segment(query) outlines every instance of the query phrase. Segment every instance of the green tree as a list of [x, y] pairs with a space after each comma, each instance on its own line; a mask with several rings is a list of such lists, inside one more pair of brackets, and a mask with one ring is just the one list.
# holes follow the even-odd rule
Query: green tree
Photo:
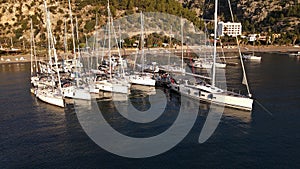
[[89, 20], [91, 21], [87, 21], [84, 27], [85, 28], [87, 32], [91, 32], [95, 27], [95, 21], [93, 20]]

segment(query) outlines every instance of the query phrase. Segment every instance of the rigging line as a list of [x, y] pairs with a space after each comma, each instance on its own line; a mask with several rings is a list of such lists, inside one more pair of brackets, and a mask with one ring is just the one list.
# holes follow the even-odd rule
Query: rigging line
[[271, 116], [273, 117], [273, 113], [272, 113], [264, 106], [257, 100], [255, 98], [255, 102], [262, 108]]
[[[238, 38], [236, 35], [236, 42], [238, 47], [238, 51], [239, 53], [241, 63], [243, 72], [243, 81], [242, 83], [246, 85], [247, 90], [249, 98], [250, 97], [253, 95], [250, 92], [250, 90], [246, 74], [244, 65], [241, 52], [239, 44]], [[232, 20], [233, 24], [235, 22], [234, 19], [234, 18], [231, 6], [230, 0], [228, 0], [228, 3], [231, 15]]]

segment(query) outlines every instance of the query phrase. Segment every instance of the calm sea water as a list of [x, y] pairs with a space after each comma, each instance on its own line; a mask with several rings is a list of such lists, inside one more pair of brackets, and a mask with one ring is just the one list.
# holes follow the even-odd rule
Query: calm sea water
[[[300, 110], [300, 61], [287, 55], [262, 53], [262, 63], [246, 62], [246, 66], [252, 93], [257, 100], [268, 109], [269, 113], [256, 103], [251, 115], [245, 112], [231, 109], [226, 109], [217, 130], [208, 141], [202, 144], [198, 144], [198, 138], [207, 114], [206, 106], [202, 104], [196, 123], [185, 139], [174, 148], [158, 156], [142, 159], [136, 159], [124, 158], [110, 153], [97, 146], [85, 133], [79, 123], [73, 106], [69, 105], [64, 109], [54, 107], [41, 102], [29, 93], [30, 83], [29, 79], [30, 73], [30, 64], [0, 64], [0, 168], [101, 168], [105, 169], [126, 168], [237, 168], [300, 168]], [[167, 112], [160, 122], [152, 125], [156, 127], [146, 126], [137, 129], [135, 125], [118, 118], [118, 114], [109, 101], [100, 101], [100, 105], [105, 105], [106, 118], [111, 119], [112, 125], [118, 128], [123, 132], [135, 135], [156, 135], [168, 128], [177, 117], [180, 99], [177, 94], [166, 91], [169, 95], [170, 99], [168, 103]], [[240, 82], [241, 74], [237, 66], [227, 68], [228, 87], [241, 88]], [[132, 101], [136, 108], [141, 110], [149, 108], [148, 99], [141, 94], [133, 92]]]

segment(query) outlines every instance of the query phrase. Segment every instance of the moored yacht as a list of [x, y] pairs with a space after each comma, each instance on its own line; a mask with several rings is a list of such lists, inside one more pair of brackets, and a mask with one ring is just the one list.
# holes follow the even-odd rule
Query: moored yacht
[[216, 67], [217, 45], [217, 8], [218, 2], [219, 1], [215, 0], [214, 26], [214, 44], [213, 53], [212, 72], [211, 85], [203, 82], [198, 83], [194, 83], [189, 80], [181, 80], [175, 81], [175, 79], [171, 79], [171, 89], [176, 91], [183, 95], [185, 95], [192, 98], [201, 100], [229, 107], [250, 111], [252, 110], [253, 98], [252, 100], [247, 80], [245, 70], [241, 54], [240, 55], [240, 59], [242, 67], [243, 73], [243, 82], [247, 87], [248, 95], [243, 95], [232, 92], [216, 87]]
[[170, 85], [172, 90], [179, 92], [179, 93], [192, 98], [197, 99], [211, 103], [213, 103], [223, 105], [234, 108], [246, 110], [252, 110], [252, 105], [253, 101], [250, 97], [246, 96], [236, 93], [218, 88], [219, 87], [214, 87], [209, 84], [203, 82], [197, 83], [191, 83], [190, 81], [186, 80], [181, 80], [179, 83], [174, 80], [172, 80]]

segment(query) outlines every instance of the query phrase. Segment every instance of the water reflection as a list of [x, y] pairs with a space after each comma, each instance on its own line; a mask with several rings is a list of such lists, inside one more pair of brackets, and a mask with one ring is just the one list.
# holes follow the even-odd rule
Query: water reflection
[[33, 106], [38, 110], [36, 111], [43, 112], [45, 111], [59, 115], [64, 115], [65, 113], [65, 109], [60, 107], [45, 103], [36, 98], [34, 95], [32, 95], [33, 99]]
[[250, 124], [252, 119], [251, 117], [251, 113], [253, 113], [249, 111], [245, 111], [236, 109], [229, 108], [225, 108], [224, 110], [223, 117], [226, 119], [232, 119], [245, 123]]
[[135, 85], [131, 85], [131, 92], [134, 93], [140, 93], [146, 95], [155, 95], [156, 93], [156, 88], [153, 86], [149, 86]]
[[11, 63], [7, 64], [0, 64], [1, 66], [0, 72], [6, 73], [7, 72], [23, 72], [27, 70], [28, 69], [29, 69], [31, 68], [27, 66], [29, 65], [25, 63]]
[[103, 91], [102, 93], [102, 90], [99, 94], [95, 94], [94, 93], [93, 98], [95, 98], [100, 101], [124, 101], [128, 100], [128, 96], [127, 94], [117, 93], [107, 92]]
[[300, 62], [300, 55], [296, 56], [289, 56], [290, 60], [297, 62]]

